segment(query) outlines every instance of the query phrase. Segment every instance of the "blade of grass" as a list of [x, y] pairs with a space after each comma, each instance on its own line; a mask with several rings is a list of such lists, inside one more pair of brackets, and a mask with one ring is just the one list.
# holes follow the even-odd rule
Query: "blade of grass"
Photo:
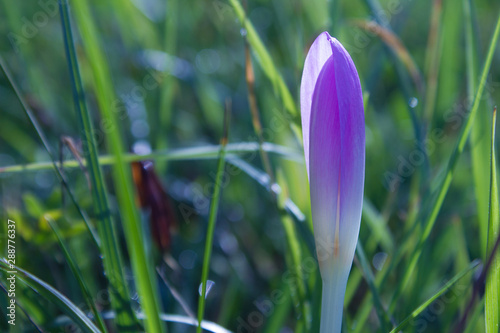
[[[193, 326], [198, 326], [198, 322], [196, 319], [186, 316], [175, 314], [170, 314], [160, 313], [160, 320], [166, 322], [179, 323], [188, 325]], [[204, 320], [202, 323], [202, 328], [210, 332], [217, 333], [232, 333], [231, 331], [213, 322]], [[116, 316], [112, 310], [108, 312], [105, 312], [101, 315], [106, 319], [114, 319]], [[59, 317], [56, 321], [60, 326], [68, 323], [68, 317]], [[137, 313], [138, 319], [145, 319], [145, 314], [143, 313]]]
[[[493, 114], [491, 142], [490, 186], [489, 213], [488, 238], [488, 255], [493, 255], [493, 246], [495, 241], [500, 235], [500, 215], [498, 192], [495, 144], [496, 107]], [[486, 332], [499, 332], [500, 312], [500, 257], [497, 253], [494, 257], [492, 265], [486, 281], [485, 302], [485, 310]]]
[[252, 48], [257, 59], [265, 74], [269, 79], [280, 96], [285, 108], [291, 117], [291, 121], [290, 124], [295, 134], [300, 138], [300, 130], [298, 125], [300, 121], [299, 114], [294, 100], [281, 75], [275, 65], [270, 55], [250, 20], [246, 16], [245, 12], [239, 0], [228, 0], [246, 32], [248, 42]]
[[[498, 254], [498, 250], [500, 246], [500, 233], [499, 233], [491, 249], [491, 252], [482, 268], [481, 272], [476, 280], [475, 278], [472, 294], [464, 312], [460, 320], [456, 326], [454, 331], [458, 333], [464, 331], [467, 325], [467, 319], [472, 310], [473, 309], [476, 297], [481, 297], [482, 292], [481, 292], [486, 284], [490, 268], [496, 269], [495, 265], [496, 265], [495, 261]], [[481, 307], [484, 303], [479, 302]]]
[[408, 50], [398, 36], [391, 30], [373, 21], [361, 20], [354, 20], [353, 24], [358, 27], [379, 37], [389, 48], [395, 55], [398, 60], [403, 64], [410, 75], [417, 90], [422, 92], [423, 88], [423, 79], [419, 69]]
[[[30, 323], [37, 332], [43, 333], [43, 330], [35, 323], [33, 319], [30, 315], [28, 311], [16, 301], [16, 307], [20, 309], [26, 317]], [[0, 289], [8, 298], [9, 291], [4, 287], [2, 283], [0, 283]], [[5, 323], [5, 327], [7, 327], [7, 323]]]
[[[131, 162], [151, 159], [157, 161], [179, 161], [217, 158], [220, 150], [220, 145], [205, 146], [155, 151], [149, 154], [138, 155], [129, 153], [123, 155], [124, 162]], [[77, 160], [66, 160], [61, 163], [57, 162], [53, 163], [49, 162], [40, 162], [22, 165], [17, 165], [0, 167], [0, 173], [15, 173], [32, 171], [47, 170], [55, 167], [74, 168], [78, 168], [79, 164]], [[262, 149], [266, 152], [276, 154], [286, 159], [300, 163], [304, 163], [303, 156], [300, 152], [281, 145], [266, 142], [262, 145]], [[261, 149], [259, 143], [253, 142], [241, 142], [226, 145], [226, 150], [228, 154], [240, 154], [257, 152]], [[116, 163], [115, 157], [111, 155], [103, 155], [98, 157], [100, 166], [108, 165], [112, 165]], [[86, 161], [83, 166], [87, 166]]]
[[136, 281], [138, 292], [146, 316], [145, 321], [146, 332], [165, 332], [166, 328], [159, 318], [160, 308], [152, 266], [150, 262], [151, 258], [146, 256], [146, 246], [149, 246], [149, 242], [144, 243], [143, 229], [135, 201], [130, 166], [124, 160], [124, 147], [121, 136], [119, 124], [116, 118], [116, 113], [114, 109], [115, 96], [111, 78], [111, 74], [104, 56], [103, 50], [97, 38], [99, 34], [92, 17], [88, 1], [84, 0], [73, 0], [74, 11], [84, 46], [85, 53], [88, 58], [94, 79], [94, 90], [102, 120], [109, 125], [105, 136], [107, 147], [115, 157], [116, 162], [113, 166], [112, 173], [114, 184], [123, 224], [123, 228], [129, 253], [131, 257], [132, 268]]
[[430, 235], [436, 221], [436, 219], [453, 178], [453, 173], [459, 158], [464, 150], [473, 123], [475, 119], [486, 83], [487, 78], [500, 32], [500, 14], [492, 37], [482, 72], [480, 81], [471, 110], [465, 124], [462, 129], [455, 148], [448, 162], [445, 174], [430, 203], [430, 212], [422, 224], [424, 228], [416, 249], [411, 254], [410, 260], [402, 279], [399, 283], [393, 296], [389, 310], [390, 314], [394, 309], [395, 303], [400, 293], [406, 286], [413, 274], [415, 268], [422, 252], [422, 248]]
[[266, 324], [263, 330], [264, 333], [271, 333], [280, 332], [286, 323], [287, 317], [290, 311], [291, 305], [291, 298], [288, 289], [284, 286], [279, 290], [283, 290], [283, 294], [272, 315], [266, 322]]
[[[305, 328], [306, 333], [310, 331], [312, 318], [310, 302], [307, 298], [307, 293], [302, 266], [302, 252], [298, 237], [297, 237], [295, 225], [292, 218], [288, 214], [284, 213], [281, 217], [281, 221], [284, 229], [287, 243], [286, 251], [289, 258], [288, 269], [292, 271], [295, 278], [293, 283], [290, 283], [290, 287], [292, 299], [296, 299], [298, 303], [296, 307], [299, 308], [300, 316], [299, 316]], [[277, 179], [281, 190], [277, 197], [278, 201], [278, 207], [285, 213], [285, 203], [289, 197], [288, 188], [282, 171], [278, 170]]]
[[[489, 176], [490, 142], [490, 115], [486, 112], [478, 114], [477, 120], [475, 121], [471, 131], [471, 138], [470, 142], [471, 148], [471, 160], [477, 211], [480, 234], [481, 246], [481, 252], [486, 259], [486, 253], [488, 238], [487, 234], [488, 230], [488, 198], [490, 182]], [[471, 100], [477, 88], [478, 60], [476, 44], [474, 38], [473, 16], [471, 0], [463, 0], [465, 38], [466, 48], [467, 101]]]
[[270, 160], [268, 155], [262, 148], [264, 142], [262, 125], [260, 117], [260, 114], [257, 103], [257, 99], [255, 93], [255, 76], [253, 68], [252, 61], [250, 55], [250, 49], [248, 43], [245, 43], [245, 76], [247, 84], [249, 106], [251, 114], [253, 127], [259, 141], [259, 151], [260, 155], [264, 168], [264, 169], [269, 176], [271, 185], [275, 183], [275, 179]]
[[84, 90], [81, 78], [74, 42], [67, 0], [59, 1], [66, 57], [70, 74], [74, 100], [78, 118], [79, 131], [84, 142], [82, 146], [91, 181], [91, 190], [94, 208], [98, 221], [98, 231], [101, 241], [101, 248], [106, 276], [114, 278], [109, 279], [111, 294], [111, 306], [117, 313], [116, 323], [120, 331], [136, 331], [140, 326], [132, 309], [128, 287], [124, 277], [123, 262], [115, 226], [110, 212], [105, 184], [99, 164], [97, 146], [93, 135], [94, 131], [91, 118], [86, 104]]
[[401, 331], [405, 328], [410, 324], [411, 320], [417, 317], [428, 307], [437, 299], [445, 293], [457, 282], [467, 274], [477, 268], [480, 262], [479, 260], [475, 260], [464, 270], [456, 275], [451, 279], [440, 289], [432, 296], [418, 307], [397, 326], [389, 332], [392, 333], [396, 333]]
[[69, 250], [66, 246], [58, 230], [56, 222], [48, 214], [44, 214], [44, 218], [48, 223], [54, 233], [63, 252], [65, 258], [74, 276], [77, 281], [86, 302], [89, 307], [94, 315], [98, 325], [102, 332], [107, 332], [106, 326], [99, 312], [95, 306], [95, 304], [91, 294], [86, 284], [85, 285], [85, 280], [72, 255]]
[[223, 175], [226, 163], [226, 147], [228, 140], [228, 130], [229, 132], [231, 106], [229, 100], [226, 103], [223, 131], [223, 133], [220, 144], [220, 150], [214, 187], [209, 213], [207, 234], [206, 238], [201, 280], [201, 291], [199, 299], [197, 316], [198, 322], [197, 333], [201, 333], [202, 328], [201, 324], [204, 316], [207, 284], [214, 235], [220, 198]]
[[4, 257], [3, 259], [0, 259], [0, 271], [2, 271], [6, 274], [10, 275], [12, 271], [16, 272], [16, 278], [35, 292], [39, 294], [54, 304], [78, 325], [78, 328], [84, 332], [95, 333], [100, 333], [100, 330], [95, 325], [80, 309], [61, 293], [51, 286], [37, 277], [22, 269], [14, 265], [8, 264]]
[[190, 308], [188, 304], [184, 299], [181, 294], [168, 280], [165, 274], [164, 270], [157, 266], [156, 270], [158, 274], [162, 280], [169, 290], [173, 297], [189, 317], [194, 319], [196, 318], [193, 311]]

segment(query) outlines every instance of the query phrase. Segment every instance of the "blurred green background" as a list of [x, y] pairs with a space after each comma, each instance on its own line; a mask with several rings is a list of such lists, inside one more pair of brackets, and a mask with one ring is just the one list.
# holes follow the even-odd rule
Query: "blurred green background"
[[[500, 51], [496, 49], [471, 135], [472, 139], [459, 159], [450, 188], [408, 283], [400, 287], [424, 229], [423, 223], [472, 104], [500, 9], [500, 1], [403, 0], [327, 1], [316, 0], [230, 1], [126, 0], [84, 1], [91, 9], [89, 17], [76, 16], [73, 1], [69, 0], [73, 36], [87, 104], [94, 126], [99, 155], [113, 154], [105, 140], [108, 130], [99, 107], [99, 88], [82, 32], [85, 20], [95, 24], [99, 51], [104, 55], [115, 96], [111, 101], [126, 153], [154, 154], [155, 170], [170, 203], [171, 245], [162, 256], [151, 235], [151, 209], [140, 207], [146, 255], [154, 266], [160, 268], [192, 313], [196, 313], [210, 205], [216, 176], [218, 142], [222, 136], [225, 102], [230, 101], [229, 143], [251, 142], [251, 152], [244, 152], [244, 145], [230, 145], [216, 224], [208, 279], [215, 282], [208, 294], [204, 318], [235, 332], [297, 332], [309, 330], [303, 314], [309, 312], [313, 331], [319, 314], [320, 282], [316, 268], [304, 268], [299, 276], [293, 252], [305, 266], [312, 256], [308, 186], [297, 129], [301, 119], [290, 108], [276, 75], [282, 77], [298, 113], [301, 71], [308, 48], [319, 33], [326, 30], [343, 43], [357, 67], [366, 101], [366, 169], [365, 200], [360, 238], [388, 322], [382, 325], [366, 276], [357, 256], [349, 280], [344, 317], [344, 331], [377, 332], [399, 323], [457, 273], [467, 268], [474, 258], [485, 259], [488, 228], [491, 120], [492, 108], [500, 98]], [[100, 311], [112, 313], [99, 248], [95, 246], [82, 219], [54, 172], [48, 155], [3, 72], [0, 77], [0, 192], [2, 221], [13, 218], [17, 223], [17, 265], [53, 286], [77, 305], [85, 308], [85, 299], [46, 217], [54, 219]], [[63, 137], [71, 137], [78, 151], [81, 140], [58, 5], [56, 1], [0, 1], [0, 54], [58, 158], [74, 160], [74, 154], [60, 142]], [[405, 332], [451, 332], [471, 298], [473, 274], [469, 274], [410, 323]], [[18, 282], [17, 299], [35, 323], [49, 333], [68, 330], [62, 309]], [[111, 213], [116, 223], [119, 251], [124, 256], [125, 279], [129, 286], [133, 310], [141, 311], [120, 216], [121, 207], [109, 162], [102, 167]], [[63, 170], [80, 208], [88, 213], [92, 226], [98, 223], [85, 173], [74, 163]], [[246, 46], [250, 51], [255, 79], [255, 98], [262, 125], [262, 140], [273, 144], [264, 155], [257, 150], [259, 139], [252, 122], [245, 62]], [[157, 274], [152, 273], [163, 313], [188, 315]], [[36, 330], [19, 309], [15, 328], [3, 321], [8, 298], [0, 292], [0, 331], [29, 332]], [[469, 311], [468, 331], [485, 331], [483, 298]], [[169, 323], [169, 332], [195, 332], [192, 326]], [[269, 192], [269, 179], [278, 181], [282, 191], [277, 197]], [[6, 226], [2, 222], [1, 257], [6, 254]], [[269, 155], [271, 173], [261, 157]], [[398, 288], [402, 288], [393, 305], [392, 296]], [[299, 292], [295, 284], [304, 285], [305, 293]], [[237, 15], [238, 9], [246, 11], [246, 18]], [[185, 154], [174, 160], [172, 152]], [[29, 165], [30, 169], [6, 167]]]

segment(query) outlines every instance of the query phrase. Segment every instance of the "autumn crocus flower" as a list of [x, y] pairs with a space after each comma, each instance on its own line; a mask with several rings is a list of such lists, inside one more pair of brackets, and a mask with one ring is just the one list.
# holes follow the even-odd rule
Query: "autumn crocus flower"
[[352, 263], [359, 232], [363, 196], [365, 161], [365, 142], [364, 111], [361, 87], [357, 71], [351, 58], [339, 41], [324, 32], [317, 37], [310, 49], [305, 61], [300, 91], [303, 138], [306, 164], [309, 178], [312, 216], [317, 254], [323, 286], [320, 333], [340, 333], [345, 291], [347, 280]]

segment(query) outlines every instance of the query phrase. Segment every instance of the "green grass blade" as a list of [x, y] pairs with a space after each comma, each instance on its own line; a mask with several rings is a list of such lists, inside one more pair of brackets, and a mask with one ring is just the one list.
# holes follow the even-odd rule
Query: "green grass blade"
[[37, 277], [22, 269], [16, 266], [8, 264], [5, 259], [0, 259], [0, 271], [2, 271], [9, 276], [11, 271], [16, 271], [16, 278], [35, 292], [41, 295], [48, 300], [58, 306], [58, 308], [73, 320], [83, 332], [96, 333], [101, 332], [89, 318], [80, 309], [61, 293], [51, 286]]
[[207, 282], [210, 264], [211, 255], [216, 222], [221, 191], [221, 184], [223, 183], [224, 171], [226, 163], [226, 147], [228, 138], [230, 106], [226, 106], [224, 124], [224, 132], [221, 141], [221, 145], [213, 193], [209, 211], [208, 226], [203, 261], [201, 283], [201, 291], [199, 299], [197, 316], [198, 322], [197, 333], [201, 333], [202, 329], [201, 324], [204, 316], [206, 296]]
[[124, 147], [121, 136], [119, 123], [116, 118], [116, 113], [113, 108], [116, 100], [111, 78], [111, 74], [104, 56], [103, 49], [97, 38], [99, 34], [92, 17], [88, 0], [76, 0], [72, 2], [77, 23], [80, 30], [85, 52], [88, 58], [94, 79], [94, 88], [102, 120], [108, 124], [106, 139], [107, 147], [117, 160], [112, 169], [113, 179], [118, 202], [121, 212], [122, 222], [136, 283], [142, 306], [146, 315], [145, 321], [146, 331], [151, 332], [164, 332], [166, 328], [159, 318], [159, 303], [153, 271], [151, 267], [150, 259], [146, 255], [146, 246], [143, 241], [143, 229], [135, 201], [130, 166], [124, 159]]
[[475, 269], [479, 265], [480, 261], [476, 260], [471, 263], [466, 269], [456, 275], [451, 279], [440, 289], [436, 293], [423, 303], [417, 308], [396, 327], [389, 333], [396, 333], [402, 331], [409, 323], [410, 325], [411, 320], [415, 318], [421, 313], [438, 298], [451, 288], [451, 287], [468, 273]]
[[431, 233], [435, 223], [436, 219], [453, 178], [453, 174], [459, 158], [463, 152], [476, 115], [478, 111], [481, 99], [486, 83], [487, 76], [490, 68], [500, 32], [500, 15], [499, 15], [493, 35], [490, 44], [482, 72], [481, 77], [471, 110], [465, 124], [462, 129], [455, 148], [450, 157], [446, 170], [439, 187], [437, 189], [435, 195], [431, 196], [433, 200], [430, 204], [431, 209], [429, 214], [423, 223], [424, 229], [419, 241], [416, 249], [412, 253], [404, 275], [397, 287], [393, 297], [389, 311], [391, 313], [394, 307], [396, 299], [407, 284], [412, 276], [421, 254], [423, 246]]
[[[481, 246], [481, 250], [484, 258], [486, 258], [488, 223], [488, 200], [490, 181], [489, 177], [490, 157], [490, 116], [488, 112], [480, 112], [477, 116], [477, 118], [473, 125], [470, 136], [472, 173], [473, 177], [480, 234]], [[467, 95], [468, 100], [472, 99], [477, 88], [477, 77], [478, 67], [477, 46], [474, 39], [474, 24], [471, 0], [463, 0], [464, 14], [464, 22], [466, 50]], [[488, 103], [481, 102], [481, 109]]]
[[[486, 332], [499, 332], [500, 312], [500, 257], [497, 253], [494, 257], [487, 277], [485, 297], [485, 308]], [[488, 236], [488, 255], [491, 255], [495, 241], [500, 236], [500, 215], [497, 176], [495, 149], [495, 136], [496, 114], [496, 108], [495, 108], [492, 125], [491, 148], [490, 181], [489, 217]]]
[[63, 252], [65, 258], [74, 276], [77, 281], [86, 302], [90, 309], [91, 309], [99, 327], [102, 332], [107, 332], [106, 326], [99, 312], [95, 306], [95, 304], [91, 294], [85, 282], [85, 280], [72, 255], [69, 250], [66, 246], [58, 230], [58, 228], [55, 222], [47, 213], [44, 217], [53, 231]]
[[272, 333], [279, 332], [282, 328], [286, 322], [288, 314], [289, 314], [291, 306], [291, 298], [288, 289], [284, 286], [279, 290], [283, 290], [283, 294], [282, 298], [279, 303], [276, 307], [271, 317], [267, 320], [265, 328], [263, 330], [264, 333]]
[[[131, 162], [151, 159], [157, 161], [180, 161], [206, 159], [212, 159], [217, 158], [220, 150], [220, 145], [205, 146], [175, 149], [155, 151], [149, 154], [140, 155], [128, 153], [123, 155], [124, 162]], [[78, 160], [64, 160], [61, 165], [58, 161], [54, 163], [48, 162], [40, 162], [22, 165], [17, 165], [0, 167], [0, 173], [16, 173], [32, 171], [47, 170], [57, 167], [72, 168], [79, 168]], [[267, 152], [275, 154], [285, 159], [300, 163], [304, 163], [303, 155], [296, 150], [287, 147], [267, 142], [262, 145], [262, 149]], [[229, 154], [241, 154], [257, 152], [261, 149], [260, 144], [255, 142], [242, 142], [227, 144], [226, 151]], [[116, 158], [111, 155], [103, 155], [98, 157], [100, 166], [108, 165], [112, 165], [116, 163]], [[85, 161], [83, 165], [87, 165]]]
[[[307, 293], [302, 266], [302, 251], [295, 225], [291, 216], [285, 213], [281, 215], [281, 220], [284, 230], [287, 243], [287, 257], [289, 257], [288, 268], [296, 278], [293, 283], [290, 283], [290, 287], [292, 299], [297, 299], [299, 303], [298, 306], [300, 313], [300, 318], [307, 332], [310, 331], [311, 321], [312, 317], [311, 312], [311, 306], [309, 301], [307, 298]], [[284, 212], [286, 203], [289, 197], [287, 185], [285, 181], [283, 172], [280, 169], [277, 174], [277, 180], [281, 190], [277, 197], [278, 201], [278, 207]]]
[[61, 23], [64, 36], [66, 58], [67, 58], [74, 98], [78, 119], [79, 131], [85, 144], [82, 145], [88, 171], [90, 175], [92, 196], [95, 213], [98, 218], [98, 230], [101, 241], [101, 248], [106, 276], [114, 277], [109, 280], [111, 292], [111, 303], [113, 308], [117, 313], [116, 324], [121, 331], [134, 331], [140, 327], [131, 306], [129, 291], [124, 277], [123, 260], [119, 248], [117, 233], [110, 212], [105, 184], [99, 164], [97, 146], [93, 135], [94, 131], [91, 118], [87, 108], [73, 37], [67, 0], [59, 3], [61, 15]]
[[285, 108], [288, 112], [296, 124], [298, 124], [300, 120], [296, 104], [287, 86], [275, 65], [270, 55], [250, 20], [246, 16], [245, 12], [239, 0], [229, 0], [229, 1], [242, 25], [245, 29], [247, 34], [247, 39], [262, 69], [273, 85], [274, 88], [280, 96]]
[[390, 320], [388, 315], [382, 304], [382, 302], [378, 291], [375, 285], [374, 278], [370, 265], [366, 257], [362, 244], [358, 241], [356, 248], [356, 255], [359, 260], [360, 265], [363, 272], [364, 277], [372, 293], [373, 300], [377, 315], [381, 324], [382, 331], [386, 332], [389, 324], [390, 324]]
[[[486, 244], [488, 241], [488, 197], [490, 182], [488, 170], [490, 166], [490, 123], [491, 119], [488, 112], [480, 112], [472, 128], [470, 136], [471, 151], [472, 173], [474, 181], [474, 190], [476, 197], [476, 203], [481, 243], [481, 252], [486, 259]], [[465, 35], [466, 51], [467, 87], [467, 100], [471, 99], [477, 87], [477, 74], [478, 70], [477, 51], [476, 45], [474, 42], [474, 23], [472, 15], [472, 5], [470, 0], [464, 0]], [[481, 102], [481, 108], [485, 108], [486, 102]]]
[[[21, 310], [32, 326], [33, 326], [34, 330], [40, 333], [43, 333], [43, 331], [35, 322], [28, 311], [22, 306], [17, 302], [16, 303], [16, 307]], [[0, 291], [5, 294], [6, 297], [8, 297], [9, 292], [0, 282]], [[0, 328], [4, 329], [6, 331], [8, 326], [7, 322], [3, 322], [3, 327], [0, 326]]]
[[[174, 314], [160, 313], [160, 319], [165, 322], [169, 322], [183, 324], [196, 327], [198, 326], [198, 322], [196, 319], [189, 316]], [[223, 327], [216, 323], [209, 321], [204, 320], [202, 323], [202, 328], [207, 331], [215, 333], [232, 333], [231, 331]], [[103, 317], [106, 319], [114, 319], [116, 316], [112, 310], [108, 312], [103, 313]], [[68, 324], [68, 318], [64, 317], [58, 317], [57, 322], [61, 325]], [[143, 319], [145, 318], [144, 313], [137, 313], [138, 318]], [[285, 296], [282, 297], [285, 298]]]

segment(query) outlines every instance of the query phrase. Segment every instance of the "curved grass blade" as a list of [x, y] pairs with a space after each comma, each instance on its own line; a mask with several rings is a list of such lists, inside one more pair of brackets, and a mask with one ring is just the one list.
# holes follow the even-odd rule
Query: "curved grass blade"
[[457, 282], [468, 273], [477, 268], [480, 262], [479, 260], [475, 260], [464, 270], [456, 275], [451, 279], [438, 291], [426, 301], [417, 308], [396, 327], [389, 332], [392, 333], [396, 333], [401, 331], [409, 324], [411, 320], [415, 318], [421, 313], [438, 298], [446, 292]]
[[77, 281], [86, 302], [89, 307], [92, 311], [99, 327], [103, 333], [107, 332], [106, 326], [100, 314], [95, 306], [94, 301], [82, 275], [72, 255], [69, 250], [66, 246], [58, 230], [57, 224], [55, 222], [49, 214], [45, 214], [44, 217], [53, 231], [57, 239], [62, 250], [66, 260], [74, 276]]
[[[36, 324], [27, 311], [27, 310], [16, 301], [16, 307], [20, 309], [24, 314], [28, 320], [32, 325], [37, 332], [43, 333], [43, 330]], [[0, 285], [0, 289], [7, 297], [9, 292], [8, 291], [1, 282]], [[6, 322], [5, 325], [7, 326]]]
[[492, 264], [486, 280], [485, 305], [486, 332], [498, 332], [499, 328], [500, 314], [500, 255], [492, 253], [495, 240], [500, 236], [500, 214], [498, 193], [497, 172], [496, 166], [495, 143], [496, 107], [493, 114], [491, 144], [490, 182], [489, 217], [487, 250], [488, 256], [494, 255]]
[[102, 120], [108, 124], [106, 139], [107, 147], [112, 153], [116, 161], [112, 169], [113, 180], [118, 203], [121, 210], [122, 223], [137, 288], [146, 317], [145, 321], [146, 331], [151, 332], [166, 332], [166, 327], [159, 319], [160, 308], [157, 289], [150, 259], [146, 254], [146, 247], [150, 245], [144, 242], [143, 230], [139, 214], [137, 210], [132, 183], [132, 176], [130, 167], [124, 159], [124, 145], [121, 137], [120, 128], [115, 110], [113, 108], [116, 100], [110, 71], [104, 55], [103, 49], [98, 40], [99, 34], [92, 16], [88, 0], [74, 0], [72, 4], [84, 46], [84, 50], [88, 58], [94, 79], [94, 90]]
[[202, 328], [201, 325], [204, 314], [207, 289], [207, 282], [210, 264], [211, 255], [216, 222], [221, 191], [221, 185], [223, 181], [224, 171], [226, 163], [226, 148], [228, 137], [230, 114], [230, 109], [231, 107], [229, 102], [227, 102], [225, 111], [223, 135], [220, 144], [221, 148], [220, 150], [214, 187], [209, 213], [208, 226], [203, 261], [201, 283], [201, 291], [198, 306], [198, 311], [197, 315], [198, 321], [197, 333], [201, 333]]
[[101, 332], [89, 318], [74, 304], [67, 298], [54, 288], [30, 273], [16, 266], [11, 267], [4, 258], [0, 260], [0, 270], [7, 274], [10, 274], [8, 272], [13, 270], [17, 271], [16, 275], [17, 279], [37, 293], [53, 303], [70, 318], [74, 321], [83, 332], [93, 333], [97, 333]]
[[[168, 322], [177, 323], [189, 325], [194, 327], [198, 326], [198, 321], [195, 319], [188, 316], [184, 316], [175, 314], [169, 314], [161, 313], [159, 317], [161, 321]], [[216, 323], [209, 321], [203, 320], [201, 324], [202, 328], [207, 331], [215, 333], [231, 333], [233, 332], [221, 326]], [[116, 315], [113, 311], [109, 311], [102, 314], [104, 319], [114, 319]], [[58, 325], [63, 325], [67, 323], [69, 319], [66, 317], [59, 317], [56, 321]], [[140, 319], [144, 319], [146, 314], [142, 313], [137, 313], [137, 317]]]
[[[123, 158], [125, 162], [131, 162], [149, 159], [157, 161], [183, 161], [188, 160], [211, 159], [217, 158], [220, 150], [220, 145], [211, 145], [209, 146], [196, 147], [162, 150], [143, 155], [131, 154], [124, 154]], [[264, 151], [278, 155], [288, 160], [300, 163], [304, 163], [303, 155], [299, 152], [284, 146], [266, 142], [261, 146]], [[54, 168], [54, 164], [49, 162], [38, 162], [29, 164], [0, 167], [0, 173], [14, 173], [44, 170]], [[238, 143], [232, 143], [227, 145], [226, 150], [228, 154], [241, 154], [257, 152], [261, 149], [259, 143], [253, 142], [242, 142]], [[99, 157], [99, 163], [101, 166], [106, 165], [112, 165], [116, 163], [115, 157], [110, 155], [103, 155]], [[61, 163], [56, 162], [56, 167], [73, 168], [79, 168], [78, 160], [66, 160]]]
[[[129, 291], [124, 277], [123, 260], [119, 248], [117, 233], [110, 212], [105, 184], [99, 164], [97, 146], [93, 135], [94, 131], [91, 118], [86, 105], [84, 90], [80, 74], [71, 25], [67, 0], [59, 1], [59, 7], [61, 15], [61, 22], [64, 38], [65, 51], [70, 74], [74, 100], [78, 118], [79, 129], [84, 143], [82, 146], [85, 159], [90, 175], [93, 204], [98, 221], [98, 231], [101, 241], [101, 250], [104, 257], [103, 261], [106, 274], [115, 278], [108, 279], [111, 291], [111, 303], [114, 310], [118, 313], [116, 323], [121, 331], [137, 330], [140, 326], [131, 307]], [[74, 274], [78, 279], [78, 271], [74, 270], [69, 259], [70, 265]], [[86, 288], [80, 284], [86, 297]]]
[[423, 231], [417, 245], [416, 249], [411, 254], [410, 260], [403, 277], [395, 291], [389, 310], [390, 314], [394, 310], [395, 302], [400, 293], [406, 286], [412, 276], [421, 254], [424, 244], [430, 235], [436, 221], [437, 216], [440, 210], [453, 178], [453, 173], [459, 158], [463, 152], [476, 115], [478, 111], [481, 99], [486, 83], [487, 76], [490, 68], [500, 32], [500, 14], [497, 22], [490, 44], [482, 72], [480, 81], [471, 110], [465, 124], [462, 129], [455, 148], [450, 158], [444, 175], [434, 195], [431, 196], [432, 200], [429, 204], [430, 208], [430, 212], [423, 223]]
[[25, 113], [43, 145], [51, 161], [52, 162], [44, 164], [46, 169], [54, 169], [59, 180], [63, 185], [67, 192], [73, 204], [82, 218], [95, 245], [99, 248], [99, 240], [94, 229], [91, 224], [86, 214], [79, 205], [69, 185], [65, 176], [60, 168], [62, 167], [57, 162], [56, 156], [53, 152], [51, 147], [41, 127], [28, 104], [23, 97], [18, 86], [14, 80], [1, 55], [0, 56], [0, 66], [6, 76], [8, 81], [12, 87]]
[[353, 24], [364, 30], [372, 33], [379, 37], [394, 53], [399, 60], [403, 64], [410, 75], [417, 90], [421, 92], [423, 91], [424, 81], [417, 65], [406, 47], [396, 34], [389, 29], [384, 27], [376, 22], [363, 20], [355, 20]]

